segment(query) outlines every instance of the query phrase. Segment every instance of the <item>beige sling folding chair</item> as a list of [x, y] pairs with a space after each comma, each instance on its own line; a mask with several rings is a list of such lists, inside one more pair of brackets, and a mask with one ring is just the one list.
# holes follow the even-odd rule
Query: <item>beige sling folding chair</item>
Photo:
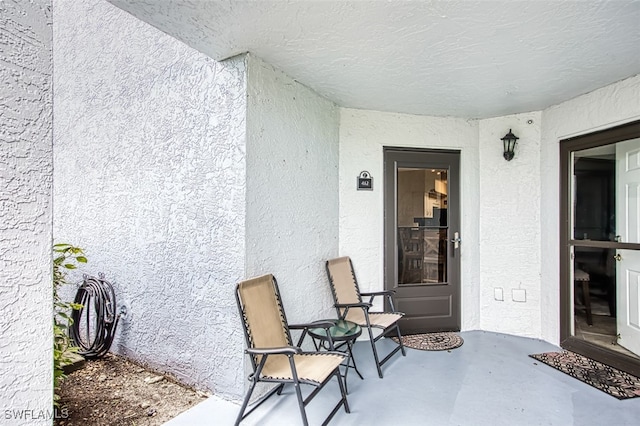
[[[403, 346], [398, 322], [404, 314], [394, 310], [392, 298], [393, 291], [387, 291], [368, 293], [360, 293], [350, 257], [341, 257], [326, 261], [327, 272], [334, 299], [335, 305], [339, 318], [354, 322], [368, 330], [370, 340], [379, 377], [383, 377], [381, 366], [386, 362], [396, 353], [401, 350], [404, 357], [407, 355]], [[380, 362], [376, 346], [376, 342], [393, 331], [397, 335], [399, 344]], [[378, 312], [369, 312], [375, 296], [383, 296], [392, 311]], [[374, 338], [372, 328], [382, 329], [382, 333]], [[369, 302], [363, 302], [362, 296], [370, 297]]]
[[[236, 298], [243, 322], [247, 346], [246, 353], [250, 355], [253, 371], [249, 376], [251, 383], [235, 423], [237, 425], [256, 408], [276, 392], [279, 396], [286, 384], [293, 384], [297, 395], [298, 403], [304, 425], [308, 424], [305, 407], [333, 376], [337, 379], [342, 397], [322, 424], [327, 424], [342, 405], [348, 414], [349, 408], [339, 366], [345, 360], [346, 354], [331, 352], [303, 352], [299, 346], [307, 328], [318, 327], [317, 323], [313, 325], [288, 325], [286, 318], [276, 280], [271, 274], [240, 282], [236, 288]], [[258, 382], [267, 382], [279, 384], [253, 404], [249, 411], [245, 413], [251, 396]], [[292, 343], [290, 329], [301, 329], [305, 331], [296, 347]], [[300, 384], [308, 384], [315, 388], [307, 397], [303, 398]], [[328, 327], [334, 325], [329, 322]]]

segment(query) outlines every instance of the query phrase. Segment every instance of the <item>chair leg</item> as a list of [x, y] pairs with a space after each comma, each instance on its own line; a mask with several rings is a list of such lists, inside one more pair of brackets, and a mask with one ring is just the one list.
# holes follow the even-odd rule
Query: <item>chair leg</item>
[[350, 413], [350, 409], [348, 403], [346, 393], [346, 383], [343, 384], [342, 378], [339, 371], [339, 367], [336, 371], [335, 375], [339, 385], [343, 402], [344, 408], [346, 413]]
[[371, 344], [374, 357], [376, 365], [378, 372], [379, 378], [383, 378], [383, 374], [381, 368], [377, 351], [371, 327], [369, 325], [368, 330]]
[[350, 413], [350, 409], [347, 401], [346, 392], [346, 386], [343, 382], [343, 379], [340, 372], [338, 366], [333, 374], [336, 378], [338, 382], [340, 389], [341, 394], [341, 398], [338, 403], [329, 414], [325, 419], [322, 424], [322, 426], [328, 425], [331, 420], [337, 412], [342, 404], [344, 408], [346, 413]]
[[304, 426], [308, 426], [308, 422], [305, 409], [305, 402], [302, 393], [298, 377], [294, 359], [292, 355], [288, 355], [292, 375], [293, 379], [293, 385], [294, 385], [298, 401], [299, 408]]
[[305, 409], [304, 406], [304, 400], [302, 396], [302, 392], [300, 386], [300, 384], [296, 382], [294, 385], [296, 391], [298, 402], [299, 407], [303, 423], [304, 426], [308, 426], [308, 422]]
[[[322, 426], [327, 426], [332, 419], [339, 410], [340, 406], [344, 406], [345, 412], [350, 414], [350, 409], [348, 405], [346, 394], [346, 385], [343, 384], [343, 379], [338, 366], [331, 375], [335, 376], [338, 381], [341, 393], [341, 398], [338, 402], [333, 409], [325, 419], [322, 424]], [[332, 378], [330, 377], [327, 379], [329, 380]]]
[[590, 298], [589, 281], [582, 281], [583, 297], [584, 304], [587, 317], [587, 321], [588, 325], [592, 326], [593, 324], [593, 320], [591, 307]]
[[397, 336], [402, 353], [403, 356], [406, 356], [406, 353], [405, 348], [402, 341], [402, 338], [399, 326], [399, 325], [396, 321], [396, 328]]
[[[356, 362], [352, 352], [353, 346], [353, 342], [349, 341], [350, 342], [347, 342], [349, 356], [349, 360], [353, 362], [353, 367], [356, 372], [360, 378], [360, 379], [364, 380], [364, 378], [357, 368]], [[346, 373], [345, 375], [345, 390], [346, 388]], [[349, 362], [348, 360], [348, 364], [349, 366]]]
[[243, 416], [248, 404], [253, 391], [254, 391], [256, 385], [256, 381], [252, 381], [252, 383], [244, 399], [242, 406], [238, 415], [235, 422], [235, 426], [239, 425], [243, 418]]

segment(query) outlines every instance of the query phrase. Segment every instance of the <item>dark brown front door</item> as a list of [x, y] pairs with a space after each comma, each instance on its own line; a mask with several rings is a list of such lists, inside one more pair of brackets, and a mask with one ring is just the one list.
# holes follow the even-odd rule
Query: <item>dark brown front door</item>
[[459, 152], [443, 151], [409, 150], [386, 148], [384, 152], [385, 206], [385, 289], [395, 290], [394, 303], [397, 310], [406, 313], [400, 324], [403, 333], [413, 333], [437, 331], [460, 331], [460, 256], [459, 249], [460, 231], [459, 222]]

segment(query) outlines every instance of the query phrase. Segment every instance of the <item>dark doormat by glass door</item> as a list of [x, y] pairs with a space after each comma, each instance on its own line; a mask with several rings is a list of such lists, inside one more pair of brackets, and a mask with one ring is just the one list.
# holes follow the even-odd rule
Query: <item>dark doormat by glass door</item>
[[640, 378], [634, 376], [612, 367], [570, 351], [563, 351], [561, 352], [551, 352], [529, 355], [531, 357], [552, 367], [604, 392], [619, 399], [626, 399], [640, 396]]
[[[402, 336], [402, 341], [404, 346], [415, 349], [427, 351], [441, 351], [454, 349], [460, 347], [463, 343], [463, 339], [457, 334], [453, 332], [436, 332], [434, 333], [428, 333], [408, 335]], [[392, 337], [393, 341], [398, 341], [398, 337]]]

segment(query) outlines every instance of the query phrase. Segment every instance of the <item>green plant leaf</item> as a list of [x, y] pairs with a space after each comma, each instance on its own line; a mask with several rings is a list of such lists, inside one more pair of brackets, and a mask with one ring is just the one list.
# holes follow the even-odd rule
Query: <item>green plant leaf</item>
[[77, 269], [76, 263], [87, 263], [87, 260], [82, 249], [65, 243], [54, 245], [52, 251], [54, 252], [53, 267], [53, 348], [53, 365], [54, 405], [58, 405], [59, 396], [57, 394], [59, 383], [65, 376], [61, 366], [71, 361], [69, 354], [78, 352], [80, 348], [74, 346], [68, 333], [68, 328], [73, 322], [69, 312], [72, 310], [77, 310], [82, 308], [81, 304], [65, 302], [61, 300], [57, 290], [66, 283], [66, 273], [65, 269]]

